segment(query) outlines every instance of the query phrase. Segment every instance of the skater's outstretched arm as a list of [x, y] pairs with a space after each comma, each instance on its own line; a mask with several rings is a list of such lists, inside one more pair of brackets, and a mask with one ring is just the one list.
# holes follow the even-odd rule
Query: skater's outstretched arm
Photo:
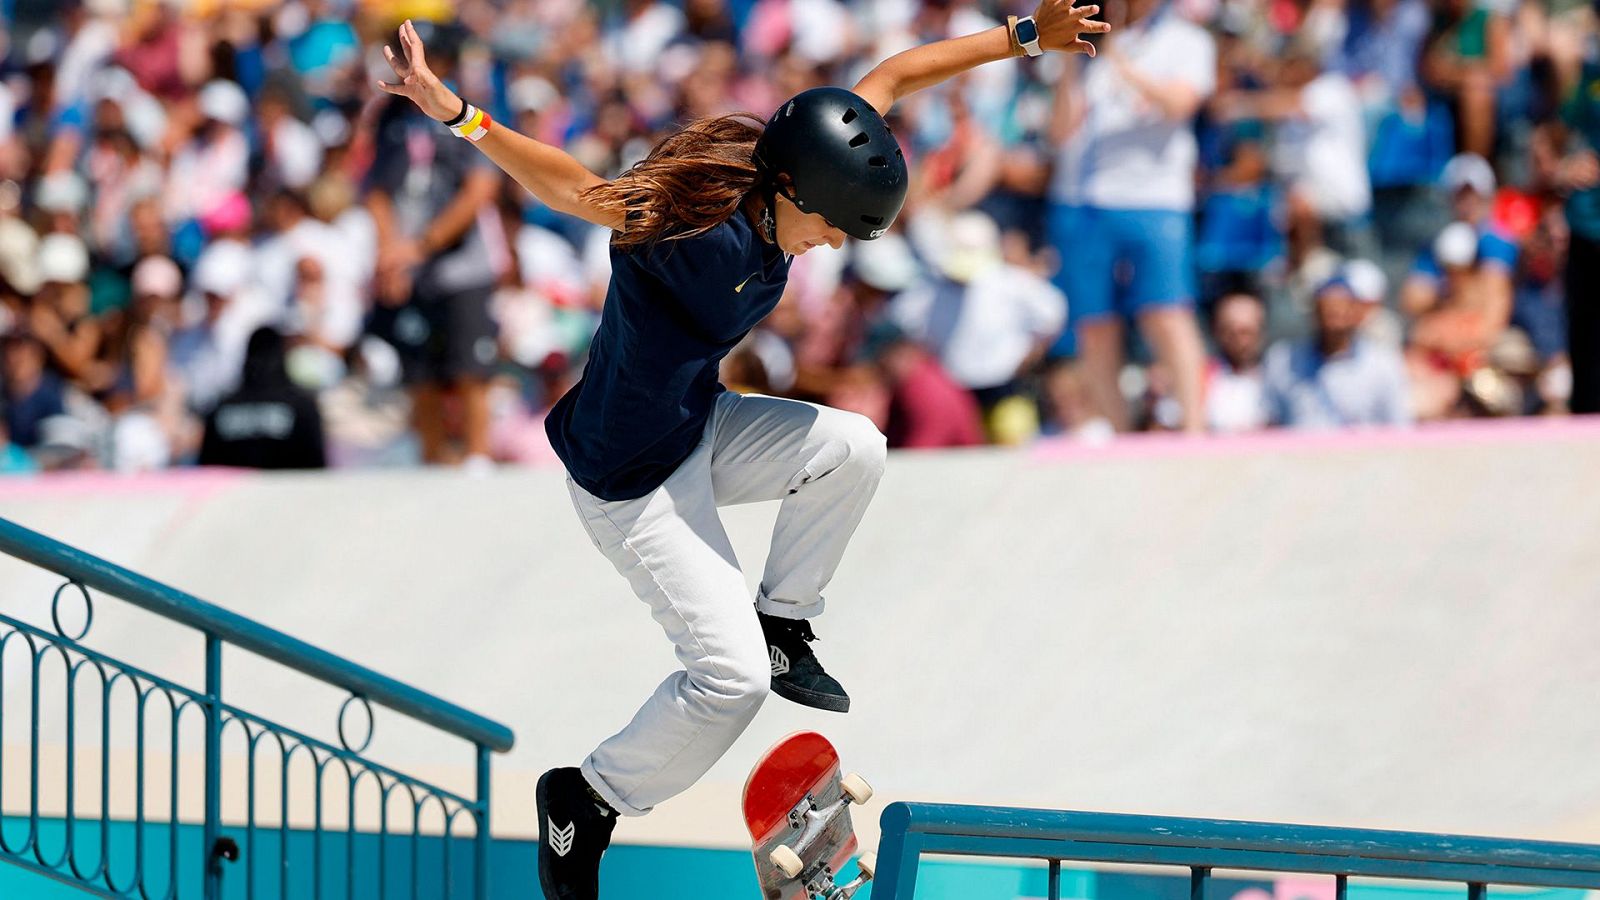
[[[623, 225], [622, 217], [584, 199], [584, 190], [606, 182], [564, 151], [523, 135], [497, 122], [476, 145], [486, 156], [551, 209], [617, 230]], [[463, 101], [429, 69], [425, 59], [423, 42], [408, 19], [398, 30], [402, 56], [397, 56], [387, 44], [383, 54], [400, 81], [393, 83], [378, 81], [378, 88], [390, 94], [405, 97], [416, 103], [423, 113], [442, 123], [450, 121], [463, 109]]]
[[[905, 50], [882, 62], [857, 83], [853, 91], [869, 102], [881, 114], [886, 114], [896, 101], [914, 92], [939, 83], [982, 64], [1024, 54], [1008, 24], [958, 38], [939, 41]], [[1109, 32], [1110, 24], [1089, 19], [1101, 10], [1098, 5], [1075, 7], [1070, 0], [1042, 0], [1034, 15], [1039, 34], [1039, 43], [1042, 50], [1094, 55], [1094, 46], [1079, 35]]]

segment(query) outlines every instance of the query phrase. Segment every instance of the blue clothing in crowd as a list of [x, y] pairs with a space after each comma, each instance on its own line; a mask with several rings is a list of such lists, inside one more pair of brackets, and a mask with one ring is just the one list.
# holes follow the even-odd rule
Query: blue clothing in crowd
[[[1490, 265], [1502, 267], [1508, 275], [1515, 271], [1518, 255], [1518, 248], [1516, 242], [1490, 223], [1480, 224], [1476, 262], [1480, 265]], [[1443, 275], [1442, 271], [1430, 246], [1420, 253], [1412, 273], [1437, 279]]]
[[31, 393], [21, 396], [7, 394], [3, 417], [11, 442], [25, 448], [37, 446], [42, 438], [40, 425], [45, 419], [65, 413], [65, 397], [64, 386], [60, 378], [53, 373], [45, 372], [39, 384]]
[[764, 242], [742, 211], [700, 236], [661, 241], [641, 249], [611, 249], [613, 275], [582, 379], [554, 406], [545, 423], [553, 447], [576, 484], [602, 500], [633, 500], [658, 488], [697, 447], [717, 396], [726, 389], [717, 381], [720, 362], [747, 333], [776, 307], [787, 281], [790, 259], [774, 245]]
[[1449, 109], [1441, 102], [1431, 100], [1426, 103], [1424, 116], [1417, 118], [1398, 108], [1387, 113], [1376, 126], [1369, 155], [1368, 166], [1373, 189], [1436, 184], [1455, 149], [1455, 141], [1453, 123]]

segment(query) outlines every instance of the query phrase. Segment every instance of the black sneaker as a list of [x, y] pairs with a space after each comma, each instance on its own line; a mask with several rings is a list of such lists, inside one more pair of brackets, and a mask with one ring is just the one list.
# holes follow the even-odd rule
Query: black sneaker
[[598, 900], [598, 876], [601, 857], [609, 845], [617, 814], [588, 785], [578, 768], [551, 769], [539, 778], [536, 791], [540, 836], [537, 868], [545, 900]]
[[826, 673], [807, 643], [817, 640], [807, 620], [790, 620], [757, 612], [768, 645], [772, 676], [771, 685], [774, 693], [795, 703], [829, 711], [848, 712], [851, 700], [838, 681]]

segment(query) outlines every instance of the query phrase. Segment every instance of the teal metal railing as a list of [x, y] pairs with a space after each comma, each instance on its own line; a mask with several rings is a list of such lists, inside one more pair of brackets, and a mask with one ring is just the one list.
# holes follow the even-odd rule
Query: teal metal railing
[[[48, 629], [0, 612], [0, 738], [8, 717], [27, 716], [30, 737], [25, 747], [0, 745], [0, 858], [99, 896], [154, 898], [408, 898], [488, 897], [490, 830], [490, 755], [511, 749], [515, 736], [503, 725], [268, 627], [0, 518], [0, 551], [59, 576]], [[223, 648], [243, 649], [349, 693], [335, 727], [336, 744], [230, 705], [224, 695]], [[86, 646], [94, 619], [94, 591], [118, 599], [199, 632], [203, 636], [204, 684], [190, 687]], [[475, 792], [471, 798], [380, 764], [364, 755], [372, 740], [374, 703], [472, 743], [475, 754]], [[190, 757], [179, 748], [185, 722], [203, 729], [203, 814], [199, 834], [177, 821]], [[42, 727], [46, 716], [62, 716], [64, 774], [59, 811], [45, 808]], [[235, 732], [245, 748], [242, 821], [223, 823], [223, 740]], [[113, 818], [111, 797], [128, 792], [128, 773], [114, 774], [112, 740], [119, 714], [132, 717], [132, 818]], [[291, 826], [292, 775], [308, 766], [314, 778], [310, 832]], [[148, 730], [167, 730], [168, 772], [148, 772]], [[91, 792], [80, 785], [81, 731], [99, 734], [98, 751], [89, 748]], [[6, 797], [7, 772], [25, 768], [29, 776], [26, 803]], [[71, 633], [63, 626], [63, 600], [82, 601], [82, 626]], [[366, 713], [365, 735], [354, 741], [345, 719], [355, 707]], [[52, 673], [63, 691], [59, 708], [45, 694]], [[345, 831], [328, 827], [329, 812], [342, 813]], [[325, 782], [343, 783], [343, 809]], [[165, 781], [164, 798], [146, 790], [148, 781]], [[377, 821], [376, 830], [358, 834], [357, 821]], [[358, 802], [363, 790], [376, 807]], [[7, 678], [27, 683], [8, 690]]]
[[873, 900], [910, 900], [915, 893], [918, 864], [923, 853], [1037, 859], [1049, 863], [1049, 900], [1059, 900], [1061, 861], [1173, 866], [1190, 870], [1191, 900], [1204, 900], [1213, 869], [1324, 874], [1334, 876], [1337, 900], [1345, 900], [1349, 877], [1363, 877], [1464, 883], [1469, 900], [1486, 900], [1488, 885], [1600, 889], [1600, 846], [1389, 831], [999, 807], [895, 803], [884, 810]]

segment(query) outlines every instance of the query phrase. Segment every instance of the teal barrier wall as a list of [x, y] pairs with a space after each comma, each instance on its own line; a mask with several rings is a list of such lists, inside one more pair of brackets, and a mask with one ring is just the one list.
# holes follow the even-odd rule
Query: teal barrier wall
[[[619, 845], [607, 853], [602, 871], [602, 900], [689, 900], [758, 898], [750, 855], [736, 850]], [[1041, 865], [995, 864], [929, 857], [919, 869], [917, 897], [921, 900], [1036, 900], [1047, 895], [1046, 871]], [[1070, 869], [1062, 872], [1062, 896], [1074, 900], [1190, 900], [1190, 882], [1188, 876]], [[1279, 878], [1215, 878], [1211, 883], [1207, 900], [1334, 900], [1334, 879], [1296, 876]], [[516, 840], [495, 840], [490, 849], [491, 900], [536, 900], [534, 842]], [[82, 892], [18, 868], [0, 865], [0, 898], [7, 900], [81, 900]], [[1440, 900], [1462, 896], [1458, 886], [1425, 884], [1399, 885], [1351, 881], [1346, 900]], [[440, 885], [440, 839], [425, 837], [419, 879], [423, 897], [438, 896], [427, 889]], [[392, 847], [387, 862], [395, 874], [388, 896], [409, 896], [410, 856]], [[1525, 900], [1588, 900], [1588, 892], [1572, 889], [1523, 890], [1505, 889], [1504, 893]], [[355, 851], [356, 865], [374, 874], [377, 864], [375, 837], [358, 834]], [[345, 900], [346, 871], [335, 863], [325, 877], [323, 897]], [[224, 897], [244, 896], [243, 858], [224, 873]], [[346, 859], [344, 834], [324, 834], [324, 852], [330, 860]], [[290, 834], [292, 856], [310, 858], [312, 833], [298, 830]], [[132, 823], [113, 823], [111, 845], [131, 847]], [[200, 848], [201, 827], [180, 825], [180, 847]], [[276, 835], [260, 835], [257, 851], [265, 859], [277, 859]], [[287, 898], [312, 897], [311, 885], [303, 878], [290, 881]], [[61, 822], [43, 822], [41, 834], [51, 844], [64, 839]], [[375, 891], [376, 878], [362, 878], [360, 900], [384, 900]], [[471, 841], [458, 840], [452, 856], [463, 864], [470, 860]], [[132, 865], [131, 853], [112, 860], [119, 873]], [[259, 891], [276, 875], [257, 872]], [[78, 835], [82, 842], [99, 842], [98, 833]], [[3, 828], [24, 827], [15, 819], [6, 819]], [[147, 863], [158, 866], [162, 861], [153, 854]], [[194, 885], [179, 885], [181, 893], [193, 890]], [[870, 890], [857, 895], [860, 900], [870, 899]]]

